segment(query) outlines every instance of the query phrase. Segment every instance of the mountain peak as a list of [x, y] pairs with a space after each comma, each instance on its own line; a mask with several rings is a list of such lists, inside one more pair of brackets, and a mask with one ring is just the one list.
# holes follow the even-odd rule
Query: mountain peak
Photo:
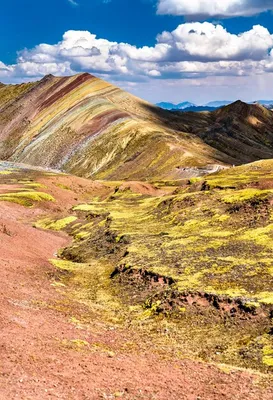
[[55, 76], [51, 74], [48, 74], [46, 75], [38, 82], [43, 83], [47, 83], [53, 80], [53, 79], [57, 79], [56, 78]]
[[250, 105], [240, 100], [238, 100], [234, 101], [234, 102], [230, 104], [225, 106], [224, 109], [227, 109], [235, 111], [239, 111], [243, 109], [248, 109]]
[[255, 116], [259, 116], [263, 114], [267, 111], [268, 111], [265, 107], [258, 103], [253, 104], [249, 104], [239, 100], [236, 101], [230, 104], [215, 111], [214, 113], [219, 117], [227, 116], [227, 115], [231, 116], [236, 115], [245, 118], [252, 115]]
[[95, 78], [95, 76], [90, 74], [86, 72], [82, 72], [84, 73], [81, 73], [69, 76], [56, 76], [52, 74], [48, 74], [43, 77], [40, 81], [41, 82], [47, 82], [53, 79], [71, 78], [80, 78], [80, 77], [84, 79], [93, 78]]

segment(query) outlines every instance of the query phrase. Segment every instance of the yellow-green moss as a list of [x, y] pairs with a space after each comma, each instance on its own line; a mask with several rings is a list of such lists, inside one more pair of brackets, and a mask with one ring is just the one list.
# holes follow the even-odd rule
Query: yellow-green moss
[[51, 201], [51, 202], [55, 201], [54, 197], [46, 193], [42, 192], [19, 192], [15, 193], [12, 193], [0, 194], [0, 201], [6, 201], [16, 203], [25, 206], [32, 206], [34, 202], [47, 201]]
[[93, 205], [89, 204], [81, 204], [83, 205], [79, 205], [73, 208], [73, 210], [78, 211], [90, 211], [94, 210], [95, 207]]
[[34, 189], [41, 188], [46, 188], [46, 186], [40, 183], [32, 181], [26, 180], [20, 180], [19, 179], [18, 184], [26, 186], [28, 188]]
[[195, 178], [191, 178], [190, 180], [190, 184], [192, 184], [202, 181], [202, 178], [201, 177], [197, 177]]
[[64, 190], [72, 191], [70, 190], [72, 189], [68, 186], [60, 183], [56, 183], [55, 185], [60, 188]]
[[221, 222], [223, 222], [228, 221], [231, 217], [229, 215], [223, 214], [223, 215], [215, 217], [214, 220]]
[[252, 188], [248, 188], [246, 189], [233, 191], [229, 191], [229, 194], [225, 194], [222, 198], [222, 200], [226, 203], [233, 203], [246, 201], [256, 199], [260, 200], [266, 198], [270, 194], [272, 194], [272, 191], [266, 190], [261, 190]]
[[260, 338], [260, 342], [263, 346], [262, 354], [262, 358], [263, 364], [269, 367], [273, 367], [273, 343], [271, 337], [268, 335], [263, 335], [261, 339]]
[[100, 260], [94, 260], [88, 263], [76, 263], [64, 260], [52, 259], [51, 262], [56, 268], [73, 273], [69, 280], [71, 286], [70, 295], [74, 299], [90, 306], [95, 313], [101, 314], [108, 320], [114, 323], [118, 323], [122, 318], [122, 311], [123, 307], [113, 292], [113, 290], [110, 276], [113, 271], [114, 267]]
[[251, 241], [253, 241], [260, 245], [272, 248], [273, 242], [273, 237], [268, 236], [271, 234], [272, 236], [273, 232], [273, 224], [271, 224], [264, 227], [259, 228], [255, 229], [250, 229], [245, 232], [241, 237], [242, 240]]
[[268, 366], [271, 367], [273, 367], [273, 352], [271, 356], [263, 356], [263, 363]]
[[257, 294], [256, 295], [256, 296], [259, 301], [260, 302], [266, 304], [273, 304], [273, 292], [261, 292]]
[[75, 235], [75, 239], [78, 240], [83, 240], [89, 237], [90, 236], [90, 232], [83, 231], [81, 232], [80, 232]]
[[254, 310], [258, 308], [260, 308], [260, 306], [261, 306], [259, 302], [251, 301], [247, 301], [245, 304], [245, 306], [249, 308], [249, 309], [253, 309]]
[[66, 339], [62, 341], [62, 345], [65, 347], [76, 350], [83, 350], [90, 345], [87, 341], [81, 339], [77, 339], [69, 340]]
[[48, 229], [52, 230], [59, 231], [65, 228], [70, 224], [76, 221], [77, 219], [78, 218], [74, 216], [70, 216], [65, 218], [54, 221], [53, 221], [50, 219], [49, 218], [41, 220], [37, 222], [36, 222], [35, 226], [42, 229]]

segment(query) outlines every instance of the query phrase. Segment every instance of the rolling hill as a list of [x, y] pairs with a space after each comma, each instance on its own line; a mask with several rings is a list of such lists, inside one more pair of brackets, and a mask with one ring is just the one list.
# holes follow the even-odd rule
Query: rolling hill
[[268, 159], [273, 158], [273, 112], [258, 104], [247, 104], [240, 101], [235, 102], [212, 112], [196, 113], [179, 113], [184, 125], [190, 125], [190, 132], [198, 136], [206, 143], [224, 153], [229, 159], [230, 163], [237, 165], [253, 162], [260, 159]]
[[180, 117], [161, 110], [100, 79], [88, 74], [81, 74], [76, 76], [59, 78], [49, 75], [38, 82], [19, 85], [7, 85], [0, 88], [0, 159], [63, 170], [81, 176], [108, 179], [180, 178], [182, 167], [203, 167], [220, 161], [227, 161], [224, 156], [205, 144], [198, 138], [187, 134], [188, 127], [183, 125]]

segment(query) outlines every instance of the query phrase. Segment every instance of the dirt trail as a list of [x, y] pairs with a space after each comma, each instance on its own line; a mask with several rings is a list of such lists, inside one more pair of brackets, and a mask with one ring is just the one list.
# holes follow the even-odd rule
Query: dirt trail
[[[106, 346], [130, 342], [129, 336], [112, 329], [99, 321], [90, 321], [90, 327], [72, 323], [76, 319], [89, 312], [81, 304], [66, 304], [66, 299], [61, 289], [52, 285], [52, 277], [56, 272], [48, 261], [58, 249], [66, 245], [69, 239], [64, 234], [38, 230], [25, 221], [31, 221], [44, 211], [38, 208], [25, 208], [15, 204], [1, 202], [0, 207], [0, 261], [1, 269], [0, 292], [0, 400], [20, 399], [29, 400], [57, 399], [74, 400], [100, 399], [189, 400], [268, 400], [273, 398], [273, 390], [262, 387], [262, 380], [260, 376], [243, 371], [223, 372], [217, 367], [187, 360], [164, 360], [154, 353], [152, 348], [144, 353], [128, 352], [113, 352], [105, 351]], [[101, 323], [101, 332], [92, 329], [92, 322], [97, 325]], [[72, 201], [71, 192], [67, 191], [67, 202]], [[65, 203], [65, 195], [60, 200]], [[100, 347], [98, 343], [105, 345]]]

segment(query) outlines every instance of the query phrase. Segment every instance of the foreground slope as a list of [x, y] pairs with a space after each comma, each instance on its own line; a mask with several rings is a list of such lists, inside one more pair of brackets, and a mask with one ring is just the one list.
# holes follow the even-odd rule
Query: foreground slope
[[[118, 182], [96, 183], [65, 175], [57, 175], [53, 172], [43, 173], [4, 166], [0, 199], [1, 208], [14, 204], [21, 207], [20, 220], [29, 219], [39, 231], [66, 232], [71, 236], [72, 243], [58, 252], [59, 258], [51, 260], [58, 273], [55, 286], [64, 291], [67, 286], [68, 304], [76, 300], [95, 311], [99, 319], [115, 326], [124, 326], [135, 332], [140, 328], [140, 334], [154, 341], [157, 349], [182, 358], [187, 357], [217, 363], [269, 372], [273, 369], [273, 349], [272, 330], [273, 300], [272, 247], [273, 237], [272, 218], [273, 190], [272, 161], [262, 161], [196, 179], [164, 182]], [[9, 226], [2, 228], [4, 237], [9, 238]], [[42, 212], [35, 211], [37, 207], [42, 208]], [[31, 210], [24, 215], [24, 208]]]
[[[1, 276], [0, 285], [1, 298], [0, 313], [1, 342], [0, 351], [0, 399], [26, 398], [31, 399], [95, 399], [196, 400], [218, 400], [222, 398], [228, 400], [271, 400], [273, 395], [269, 375], [218, 363], [224, 351], [218, 314], [210, 314], [218, 330], [200, 340], [200, 335], [207, 330], [205, 315], [202, 323], [196, 325], [195, 332], [190, 326], [191, 310], [187, 304], [179, 310], [180, 316], [176, 321], [171, 315], [167, 318], [160, 313], [160, 303], [154, 304], [151, 310], [149, 301], [139, 295], [139, 284], [145, 295], [159, 293], [166, 287], [167, 277], [148, 274], [149, 266], [146, 257], [144, 273], [131, 276], [132, 280], [119, 279], [115, 269], [121, 258], [134, 253], [133, 246], [139, 246], [138, 237], [142, 237], [143, 246], [150, 241], [162, 247], [161, 241], [165, 236], [155, 227], [163, 221], [158, 211], [163, 200], [180, 199], [181, 194], [173, 193], [175, 187], [157, 188], [148, 183], [136, 182], [103, 184], [49, 171], [35, 170], [28, 167], [2, 163], [0, 167], [0, 240]], [[270, 343], [269, 334], [260, 337], [260, 345], [243, 352], [250, 338], [248, 330], [240, 340], [241, 354], [248, 361], [248, 354], [256, 356], [265, 351], [264, 361], [270, 363]], [[233, 324], [228, 318], [223, 326], [224, 339], [234, 340], [230, 334], [231, 327], [235, 334], [246, 321], [236, 318]], [[81, 211], [81, 209], [97, 208], [99, 197], [106, 211]], [[264, 166], [254, 166], [255, 181], [260, 172], [263, 181]], [[219, 175], [219, 181], [234, 182], [234, 177], [231, 173], [227, 176]], [[210, 345], [211, 357], [219, 357], [214, 364], [208, 363], [207, 351]], [[183, 245], [178, 243], [171, 251], [183, 254]], [[141, 212], [138, 218], [133, 218], [133, 208], [138, 205]], [[150, 233], [141, 229], [145, 219], [149, 225]], [[128, 300], [125, 295], [131, 286], [135, 292]], [[125, 204], [131, 209], [126, 223]], [[178, 274], [178, 266], [169, 264], [169, 268]], [[171, 233], [171, 226], [167, 218], [165, 225]], [[195, 312], [195, 319], [200, 322], [200, 312]], [[239, 184], [245, 183], [242, 170]], [[118, 233], [127, 228], [127, 237]], [[191, 358], [201, 358], [207, 362], [195, 361]], [[149, 207], [151, 213], [143, 218]], [[114, 209], [118, 203], [120, 212]], [[219, 183], [216, 176], [213, 183]], [[180, 268], [182, 275], [187, 273]], [[253, 182], [254, 175], [248, 182]]]
[[38, 82], [19, 85], [5, 85], [0, 88], [0, 159], [8, 160], [63, 170], [80, 176], [104, 179], [138, 179], [150, 177], [165, 178], [177, 178], [183, 174], [183, 167], [206, 167], [221, 162], [228, 162], [228, 157], [206, 145], [198, 138], [186, 133], [188, 127], [181, 122], [180, 118], [162, 110], [159, 116], [158, 109], [108, 83], [89, 74], [81, 74], [76, 76], [59, 78], [49, 75]]
[[[185, 348], [196, 357], [269, 371], [273, 366], [272, 316], [273, 312], [273, 260], [273, 174], [273, 161], [269, 160], [231, 169], [197, 179], [173, 182], [154, 182], [153, 191], [147, 192], [147, 184], [130, 183], [117, 185], [113, 194], [103, 201], [94, 200], [73, 208], [77, 216], [85, 219], [82, 227], [71, 232], [75, 239], [79, 233], [82, 239], [61, 253], [68, 262], [64, 261], [63, 267], [73, 271], [74, 262], [86, 262], [90, 256], [100, 259], [106, 258], [116, 269], [112, 275], [113, 283], [125, 287], [121, 294], [124, 302], [134, 306], [136, 314], [146, 308], [146, 316], [173, 317], [179, 325], [170, 327], [173, 337], [178, 337], [176, 345], [184, 354]], [[46, 228], [51, 221], [43, 221], [40, 226]]]

